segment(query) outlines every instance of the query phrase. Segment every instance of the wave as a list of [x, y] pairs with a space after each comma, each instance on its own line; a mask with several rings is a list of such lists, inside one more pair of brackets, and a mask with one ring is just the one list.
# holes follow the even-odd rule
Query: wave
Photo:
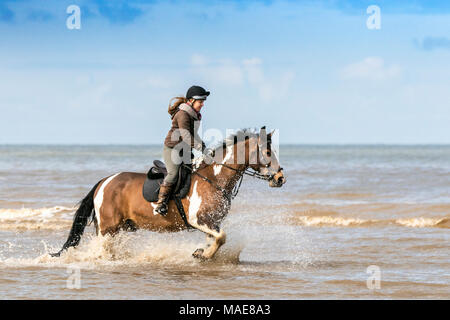
[[404, 227], [419, 228], [433, 227], [442, 228], [450, 228], [450, 217], [438, 218], [430, 218], [420, 217], [400, 219], [365, 219], [349, 217], [323, 216], [295, 216], [288, 219], [291, 224], [305, 226], [310, 226], [319, 227], [326, 226], [349, 227], [361, 227], [382, 226], [395, 225]]
[[56, 206], [48, 208], [47, 207], [34, 209], [30, 208], [12, 209], [0, 209], [0, 220], [5, 219], [15, 219], [27, 217], [34, 217], [39, 216], [45, 218], [52, 217], [59, 213], [74, 212], [75, 208], [71, 208], [60, 206]]
[[423, 216], [425, 217], [430, 214], [441, 215], [450, 213], [450, 203], [400, 203], [378, 202], [332, 202], [320, 200], [304, 200], [306, 201], [297, 202], [283, 205], [282, 208], [292, 212], [299, 213], [312, 216], [317, 215], [335, 215], [339, 214], [348, 215], [368, 215], [366, 214], [377, 215], [382, 214], [400, 218], [407, 215], [410, 216]]
[[0, 209], [0, 230], [14, 230], [18, 231], [27, 230], [60, 230], [69, 228], [72, 222], [73, 215], [76, 209], [77, 208], [72, 208], [60, 206], [54, 206], [54, 207], [31, 209], [33, 208], [9, 209]]
[[372, 193], [368, 193], [346, 192], [337, 192], [335, 193], [311, 193], [305, 194], [300, 197], [300, 199], [345, 199], [363, 199], [372, 198], [376, 197], [376, 194]]
[[[306, 226], [329, 226], [352, 227], [357, 226], [361, 227], [394, 225], [417, 228], [429, 227], [450, 228], [450, 216], [430, 216], [422, 215], [423, 211], [441, 213], [450, 211], [448, 204], [423, 206], [418, 210], [413, 210], [412, 207], [398, 204], [374, 204], [366, 206], [353, 208], [346, 206], [313, 205], [304, 203], [302, 204], [290, 204], [282, 206], [281, 209], [288, 209], [287, 224]], [[30, 208], [12, 209], [0, 209], [0, 230], [20, 231], [35, 230], [69, 230], [72, 224], [75, 207], [54, 206], [34, 209]], [[257, 220], [265, 224], [270, 224], [274, 218], [270, 215], [269, 219]], [[378, 213], [387, 213], [388, 218], [380, 219]], [[415, 217], [410, 214], [408, 218], [403, 216], [416, 211], [420, 214]], [[374, 218], [368, 218], [367, 214], [371, 214]], [[399, 214], [391, 214], [391, 210]], [[248, 210], [254, 210], [253, 206]], [[380, 215], [386, 218], [386, 214]], [[299, 212], [299, 208], [304, 209]]]
[[450, 228], [450, 218], [434, 218], [436, 219], [419, 217], [420, 218], [403, 219], [399, 219], [395, 220], [396, 223], [402, 225], [409, 227], [435, 227]]

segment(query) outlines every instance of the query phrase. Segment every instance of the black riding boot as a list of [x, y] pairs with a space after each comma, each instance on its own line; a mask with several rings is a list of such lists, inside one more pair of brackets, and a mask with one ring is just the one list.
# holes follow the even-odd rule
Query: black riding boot
[[167, 206], [170, 195], [171, 194], [173, 185], [169, 184], [165, 184], [163, 183], [160, 187], [160, 189], [158, 197], [157, 206], [154, 210], [158, 213], [164, 216], [167, 214], [168, 208]]

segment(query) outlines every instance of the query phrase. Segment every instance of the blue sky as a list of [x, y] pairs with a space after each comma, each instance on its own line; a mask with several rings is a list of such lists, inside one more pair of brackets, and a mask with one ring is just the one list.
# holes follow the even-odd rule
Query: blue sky
[[[156, 1], [134, 0], [129, 1], [1, 0], [0, 8], [0, 143], [131, 143], [135, 144], [162, 143], [171, 123], [166, 108], [171, 97], [185, 93], [189, 86], [195, 84], [203, 86], [212, 92], [204, 109], [203, 133], [212, 128], [221, 130], [265, 126], [279, 130], [280, 143], [450, 143], [450, 2], [438, 1], [196, 1]], [[81, 30], [69, 30], [66, 26], [66, 8], [73, 3], [81, 8]], [[369, 14], [365, 11], [369, 5], [378, 5], [381, 10], [381, 30], [369, 30], [366, 25]]]

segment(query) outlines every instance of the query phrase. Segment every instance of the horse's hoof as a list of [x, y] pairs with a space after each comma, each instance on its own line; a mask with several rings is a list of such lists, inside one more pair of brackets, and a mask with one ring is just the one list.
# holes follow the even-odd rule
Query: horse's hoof
[[198, 259], [203, 260], [205, 259], [203, 255], [204, 249], [200, 248], [196, 250], [192, 255], [193, 257]]
[[52, 257], [60, 257], [61, 253], [62, 252], [58, 252], [56, 253], [50, 253], [48, 254]]

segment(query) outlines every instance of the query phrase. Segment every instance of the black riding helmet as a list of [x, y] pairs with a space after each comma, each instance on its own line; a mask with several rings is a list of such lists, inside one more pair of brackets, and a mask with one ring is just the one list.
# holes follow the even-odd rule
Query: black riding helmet
[[206, 100], [207, 96], [209, 96], [210, 92], [199, 86], [191, 86], [188, 90], [186, 94], [186, 99], [188, 99], [192, 98], [196, 100]]

